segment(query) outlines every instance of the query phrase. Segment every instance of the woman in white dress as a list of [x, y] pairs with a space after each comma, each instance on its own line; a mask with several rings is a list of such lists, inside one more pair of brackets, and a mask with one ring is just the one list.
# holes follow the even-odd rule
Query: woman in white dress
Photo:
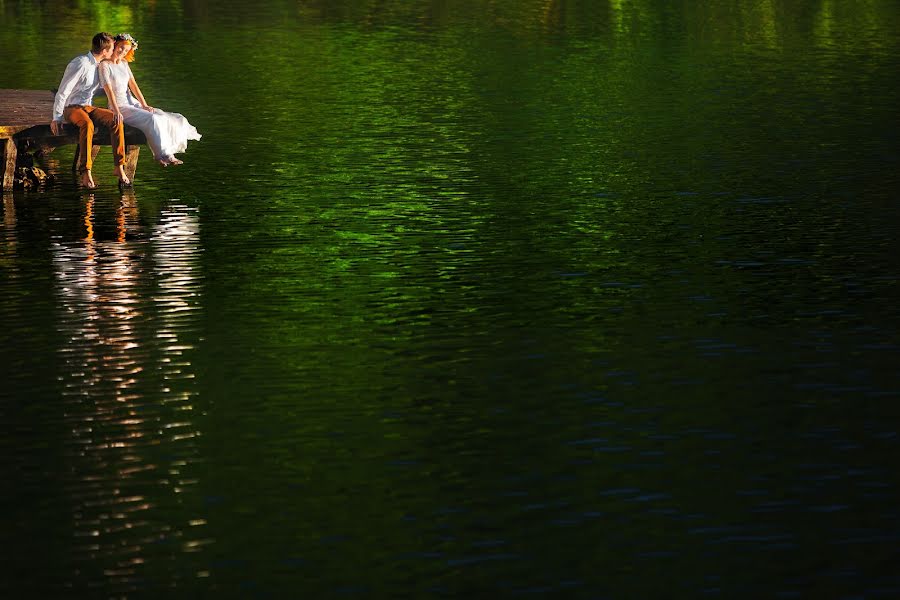
[[156, 161], [165, 166], [183, 164], [175, 155], [186, 150], [188, 140], [200, 140], [201, 136], [182, 114], [166, 112], [148, 105], [135, 80], [128, 63], [134, 60], [134, 51], [137, 47], [137, 41], [128, 33], [115, 36], [115, 43], [112, 58], [101, 63], [99, 67], [100, 81], [106, 92], [111, 110], [124, 120], [125, 124], [138, 128], [144, 133]]

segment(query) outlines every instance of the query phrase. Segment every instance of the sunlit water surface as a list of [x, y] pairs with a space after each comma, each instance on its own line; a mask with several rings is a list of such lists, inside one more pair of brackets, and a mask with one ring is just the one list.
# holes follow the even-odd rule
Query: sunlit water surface
[[68, 170], [72, 149], [56, 151], [44, 165], [57, 179], [43, 191], [4, 194], [0, 231], [0, 364], [1, 592], [12, 597], [157, 597], [178, 592], [206, 597], [537, 596], [592, 598], [703, 597], [897, 597], [900, 316], [897, 110], [898, 8], [893, 2], [702, 2], [679, 8], [663, 2], [268, 2], [134, 2], [0, 3], [0, 88], [50, 88], [96, 29], [129, 30], [142, 42], [134, 70], [151, 104], [184, 113], [201, 132], [176, 170], [156, 167], [144, 149], [133, 191], [117, 192], [107, 149], [98, 158], [96, 194], [78, 191]]

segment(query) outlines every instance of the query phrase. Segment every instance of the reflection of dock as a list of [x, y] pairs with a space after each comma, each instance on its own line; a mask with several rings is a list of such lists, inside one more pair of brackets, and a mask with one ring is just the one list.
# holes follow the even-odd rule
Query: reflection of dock
[[[49, 124], [51, 118], [54, 93], [48, 90], [22, 90], [0, 89], [0, 163], [3, 167], [2, 190], [12, 189], [17, 167], [26, 166], [22, 158], [29, 153], [42, 156], [61, 146], [78, 143], [78, 130], [74, 125], [66, 124], [61, 135], [52, 135]], [[126, 127], [125, 135], [126, 147], [126, 174], [133, 179], [137, 164], [140, 144], [147, 143], [143, 133], [133, 127]], [[98, 152], [101, 145], [109, 146], [109, 134], [107, 128], [97, 127], [94, 138], [94, 155]], [[73, 168], [77, 164], [78, 154], [76, 150]]]

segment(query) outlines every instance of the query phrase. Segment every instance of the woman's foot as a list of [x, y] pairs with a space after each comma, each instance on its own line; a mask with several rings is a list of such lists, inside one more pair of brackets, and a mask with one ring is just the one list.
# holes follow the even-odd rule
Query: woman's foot
[[178, 159], [173, 156], [167, 156], [157, 161], [164, 167], [172, 165], [180, 165], [184, 162]]
[[90, 170], [83, 170], [81, 177], [81, 185], [88, 189], [92, 189], [96, 188], [96, 184], [93, 180], [92, 175]]

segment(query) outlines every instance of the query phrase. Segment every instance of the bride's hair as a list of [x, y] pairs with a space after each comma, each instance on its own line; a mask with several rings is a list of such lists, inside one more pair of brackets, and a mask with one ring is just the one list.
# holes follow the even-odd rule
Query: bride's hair
[[128, 62], [133, 62], [135, 59], [134, 53], [137, 48], [138, 44], [136, 40], [128, 33], [121, 33], [116, 35], [114, 39], [115, 43], [124, 42], [130, 43], [131, 47], [128, 51], [123, 58]]

